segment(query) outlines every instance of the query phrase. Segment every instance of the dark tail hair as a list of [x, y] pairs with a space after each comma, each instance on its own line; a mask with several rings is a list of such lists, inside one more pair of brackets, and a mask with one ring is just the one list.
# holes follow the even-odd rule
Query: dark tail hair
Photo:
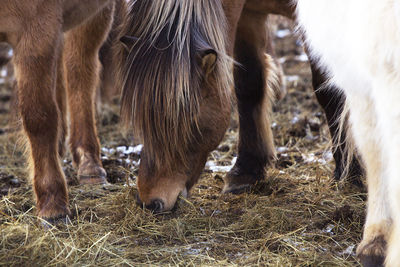
[[157, 166], [172, 167], [173, 159], [179, 158], [182, 163], [186, 163], [186, 155], [189, 143], [193, 140], [197, 129], [200, 110], [201, 87], [204, 80], [202, 70], [197, 58], [199, 50], [209, 47], [217, 51], [218, 57], [212, 76], [217, 91], [223, 101], [229, 102], [232, 81], [231, 72], [231, 60], [226, 56], [225, 47], [226, 34], [225, 27], [225, 16], [220, 0], [164, 0], [160, 1], [146, 0], [135, 0], [130, 7], [129, 20], [125, 26], [125, 43], [129, 43], [126, 47], [129, 52], [126, 56], [122, 68], [122, 74], [124, 78], [121, 113], [123, 121], [133, 125], [135, 135], [142, 138], [147, 153], [146, 158]]

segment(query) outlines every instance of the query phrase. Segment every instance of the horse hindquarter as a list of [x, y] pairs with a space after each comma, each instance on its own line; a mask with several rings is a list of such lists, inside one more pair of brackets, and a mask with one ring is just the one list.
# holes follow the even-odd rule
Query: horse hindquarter
[[[397, 161], [400, 157], [400, 111], [398, 107], [400, 100], [400, 35], [399, 18], [395, 17], [400, 5], [390, 0], [377, 1], [373, 0], [348, 0], [345, 5], [342, 0], [297, 0], [298, 19], [304, 30], [313, 55], [321, 58], [321, 64], [327, 67], [334, 83], [343, 88], [349, 101], [351, 126], [356, 144], [366, 166], [368, 186], [368, 208], [363, 240], [358, 249], [358, 253], [363, 263], [379, 263], [385, 256], [385, 242], [391, 236], [388, 248], [387, 266], [399, 266], [400, 262], [398, 255], [400, 248], [400, 242], [395, 238], [400, 232], [400, 184], [399, 180], [400, 172], [400, 166]], [[390, 232], [392, 220], [394, 229], [393, 233]]]

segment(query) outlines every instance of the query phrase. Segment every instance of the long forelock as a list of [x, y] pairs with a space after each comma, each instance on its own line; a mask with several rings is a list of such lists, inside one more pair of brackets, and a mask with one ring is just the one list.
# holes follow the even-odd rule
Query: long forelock
[[138, 40], [133, 46], [126, 61], [125, 79], [123, 92], [121, 113], [125, 122], [132, 123], [135, 135], [141, 137], [145, 145], [146, 157], [157, 166], [172, 168], [177, 160], [187, 166], [187, 153], [189, 146], [198, 134], [198, 121], [200, 114], [201, 88], [203, 84], [203, 75], [201, 67], [196, 58], [199, 49], [206, 43], [218, 53], [218, 59], [212, 75], [215, 82], [215, 89], [218, 93], [222, 103], [229, 104], [230, 90], [232, 84], [231, 69], [231, 60], [226, 56], [225, 47], [225, 25], [221, 17], [222, 7], [219, 0], [167, 0], [159, 1], [137, 0], [130, 5], [131, 20], [128, 26], [127, 35], [135, 36]]

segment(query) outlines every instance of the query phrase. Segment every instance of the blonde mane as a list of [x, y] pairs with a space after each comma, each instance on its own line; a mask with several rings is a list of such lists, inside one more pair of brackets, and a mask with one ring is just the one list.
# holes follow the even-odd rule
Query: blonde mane
[[232, 83], [231, 72], [231, 62], [225, 53], [225, 23], [223, 13], [223, 9], [219, 0], [175, 0], [153, 1], [137, 0], [130, 5], [130, 20], [125, 26], [125, 35], [132, 36], [135, 41], [131, 45], [123, 66], [124, 83], [123, 88], [121, 113], [123, 120], [127, 123], [132, 124], [135, 135], [142, 139], [146, 148], [146, 160], [155, 167], [160, 166], [171, 168], [176, 159], [185, 164], [188, 147], [198, 133], [198, 120], [200, 113], [201, 90], [205, 79], [201, 65], [198, 60], [199, 51], [210, 48], [216, 51], [218, 55], [216, 65], [211, 76], [213, 86], [223, 103], [230, 100], [230, 88]]

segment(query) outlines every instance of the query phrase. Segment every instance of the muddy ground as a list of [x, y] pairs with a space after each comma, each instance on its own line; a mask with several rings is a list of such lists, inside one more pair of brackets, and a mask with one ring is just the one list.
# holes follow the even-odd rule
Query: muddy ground
[[[178, 209], [171, 213], [156, 215], [135, 205], [136, 186], [135, 182], [140, 154], [140, 147], [131, 136], [120, 131], [117, 100], [104, 106], [98, 120], [99, 131], [102, 147], [102, 157], [111, 187], [74, 185], [69, 188], [71, 210], [76, 214], [69, 225], [60, 225], [44, 232], [35, 214], [33, 195], [27, 176], [21, 143], [13, 124], [9, 124], [11, 100], [12, 76], [4, 68], [0, 74], [0, 266], [7, 266], [74, 266], [138, 266], [142, 265], [249, 266], [353, 266], [358, 264], [355, 254], [356, 244], [360, 241], [365, 214], [365, 193], [344, 182], [336, 183], [331, 180], [334, 166], [329, 148], [330, 138], [324, 115], [313, 94], [309, 65], [297, 37], [291, 33], [292, 25], [285, 20], [280, 20], [274, 35], [277, 53], [285, 71], [288, 91], [288, 95], [274, 107], [272, 126], [279, 158], [275, 166], [268, 169], [268, 178], [254, 188], [251, 192], [238, 195], [220, 194], [223, 184], [222, 178], [235, 160], [238, 129], [236, 115], [232, 115], [232, 124], [219, 148], [212, 153], [199, 183], [192, 189], [190, 198], [180, 200]], [[76, 177], [69, 155], [62, 163], [67, 176]]]

